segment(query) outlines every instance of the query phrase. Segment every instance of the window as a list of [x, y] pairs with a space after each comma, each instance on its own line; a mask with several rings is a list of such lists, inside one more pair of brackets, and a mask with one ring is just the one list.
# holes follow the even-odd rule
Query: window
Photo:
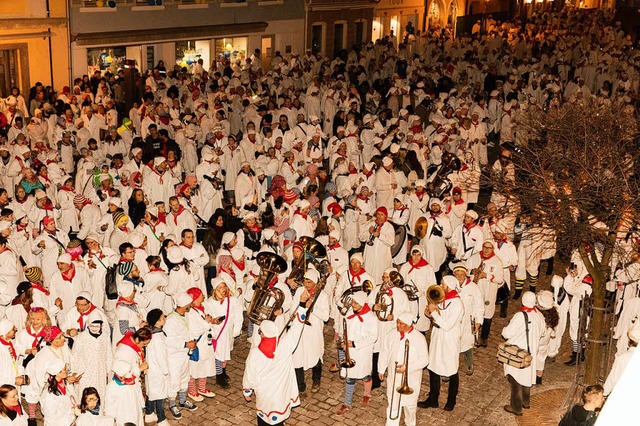
[[18, 49], [12, 49], [10, 50], [0, 50], [0, 96], [5, 97], [9, 96], [11, 93], [11, 88], [14, 86], [19, 86], [18, 77], [19, 70], [18, 53]]
[[364, 20], [360, 20], [355, 23], [355, 44], [360, 47], [366, 43], [368, 41], [365, 36], [366, 27], [366, 23]]
[[346, 29], [346, 23], [336, 23], [334, 26], [334, 55], [337, 55], [341, 50], [345, 49], [346, 45], [345, 41]]
[[233, 38], [225, 38], [215, 39], [215, 59], [219, 61], [223, 57], [233, 62], [238, 59], [242, 60], [246, 59], [248, 39], [247, 37], [237, 37]]
[[311, 48], [313, 53], [323, 53], [324, 49], [324, 24], [314, 24], [312, 27]]
[[110, 69], [114, 72], [120, 67], [122, 67], [126, 58], [126, 47], [120, 46], [122, 47], [108, 47], [87, 49], [87, 61], [90, 74], [97, 70], [105, 70]]

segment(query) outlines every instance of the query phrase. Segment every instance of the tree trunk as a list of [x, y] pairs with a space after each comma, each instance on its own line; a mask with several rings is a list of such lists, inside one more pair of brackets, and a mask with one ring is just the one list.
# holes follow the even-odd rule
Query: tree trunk
[[584, 385], [590, 385], [597, 384], [600, 368], [601, 353], [605, 346], [599, 342], [604, 340], [604, 331], [605, 326], [604, 321], [605, 291], [605, 281], [602, 279], [594, 279], [593, 285], [592, 309], [588, 331], [588, 335], [589, 341], [587, 346]]

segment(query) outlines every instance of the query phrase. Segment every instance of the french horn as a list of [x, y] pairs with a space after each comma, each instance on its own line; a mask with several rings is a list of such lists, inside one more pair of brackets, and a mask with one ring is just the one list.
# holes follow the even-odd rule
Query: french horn
[[372, 292], [374, 287], [372, 282], [369, 280], [365, 280], [360, 286], [356, 286], [349, 288], [343, 292], [337, 305], [339, 311], [342, 316], [345, 316], [351, 307], [352, 298], [353, 294], [359, 291], [364, 291], [368, 295]]

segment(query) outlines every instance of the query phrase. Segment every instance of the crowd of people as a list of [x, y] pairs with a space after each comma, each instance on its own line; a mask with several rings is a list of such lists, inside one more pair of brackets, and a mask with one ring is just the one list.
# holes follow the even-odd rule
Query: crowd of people
[[[585, 356], [578, 338], [581, 300], [590, 296], [592, 280], [576, 250], [565, 276], [553, 276], [550, 290], [535, 291], [543, 259], [552, 273], [556, 236], [521, 218], [517, 199], [494, 189], [487, 205], [478, 205], [482, 174], [505, 180], [516, 180], [513, 152], [519, 141], [518, 118], [529, 109], [547, 109], [592, 96], [604, 102], [631, 103], [639, 86], [638, 59], [629, 38], [609, 12], [568, 10], [536, 14], [526, 22], [489, 22], [485, 31], [453, 39], [447, 31], [418, 33], [397, 46], [389, 36], [332, 59], [310, 53], [274, 56], [270, 64], [263, 64], [259, 50], [243, 61], [216, 60], [207, 71], [201, 60], [187, 68], [159, 66], [138, 78], [144, 89], [131, 109], [124, 109], [121, 73], [80, 77], [54, 99], [38, 84], [25, 99], [16, 87], [4, 103], [0, 174], [0, 424], [37, 425], [38, 407], [45, 425], [168, 425], [165, 403], [173, 420], [215, 395], [211, 387], [234, 388], [249, 402], [255, 395], [258, 425], [282, 425], [307, 394], [305, 370], [311, 370], [311, 393], [322, 392], [323, 357], [331, 342], [324, 342], [324, 327], [333, 327], [340, 361], [327, 370], [344, 378], [345, 394], [336, 414], [343, 415], [355, 405], [385, 404], [373, 391], [386, 381], [387, 425], [416, 425], [417, 408], [438, 409], [441, 381], [448, 383], [444, 410], [455, 410], [460, 374], [473, 375], [475, 351], [484, 349], [492, 332], [533, 356], [526, 368], [504, 364], [512, 399], [503, 409], [519, 417], [528, 407], [531, 387], [542, 382], [545, 360], [558, 354], [567, 325], [573, 345], [569, 366]], [[616, 293], [620, 318], [616, 330], [618, 358], [603, 392], [610, 393], [640, 338], [638, 286], [640, 263], [637, 246], [629, 246], [630, 259], [614, 268], [609, 290]], [[234, 343], [241, 335], [251, 342], [242, 384], [229, 382]], [[491, 329], [493, 316], [506, 317], [510, 298], [523, 305], [500, 333]], [[421, 401], [419, 395], [425, 367], [429, 376], [429, 393]], [[353, 401], [356, 382], [363, 382], [363, 400]]]

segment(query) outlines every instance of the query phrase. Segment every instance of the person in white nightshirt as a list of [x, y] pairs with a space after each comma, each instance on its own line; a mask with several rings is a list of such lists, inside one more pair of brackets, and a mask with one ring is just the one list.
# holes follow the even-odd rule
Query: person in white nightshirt
[[229, 377], [226, 372], [227, 361], [231, 360], [231, 352], [233, 348], [234, 338], [240, 335], [243, 320], [242, 313], [242, 308], [238, 298], [234, 296], [226, 282], [220, 276], [211, 280], [212, 290], [211, 295], [204, 303], [205, 312], [212, 317], [211, 340], [215, 357], [215, 366], [216, 384], [224, 389], [229, 388]]
[[74, 398], [73, 385], [67, 382], [68, 371], [65, 363], [61, 359], [55, 358], [48, 362], [46, 367], [47, 381], [43, 392], [40, 399], [41, 405], [41, 410], [44, 420], [44, 426], [69, 426], [73, 425], [76, 419], [75, 410], [76, 402]]
[[261, 323], [258, 332], [261, 339], [259, 344], [252, 347], [247, 358], [243, 380], [243, 395], [246, 401], [250, 403], [252, 394], [256, 394], [257, 426], [269, 425], [273, 426], [282, 425], [290, 417], [292, 409], [300, 405], [300, 399], [293, 364], [293, 354], [301, 335], [308, 308], [312, 299], [306, 290], [300, 297], [300, 303], [291, 327], [283, 336], [278, 339], [278, 328], [274, 322], [266, 320]]
[[[422, 380], [423, 369], [429, 364], [429, 353], [426, 339], [423, 334], [414, 329], [412, 323], [415, 317], [409, 312], [400, 313], [395, 321], [396, 330], [392, 331], [385, 344], [381, 349], [378, 364], [379, 378], [384, 381], [386, 372], [387, 388], [386, 426], [399, 426], [402, 414], [396, 411], [397, 407], [391, 407], [391, 400], [400, 401], [400, 409], [404, 414], [404, 421], [407, 426], [416, 426], [417, 403]], [[415, 391], [409, 395], [401, 395], [397, 393], [398, 384], [402, 374], [407, 374], [407, 383]], [[406, 348], [409, 349], [408, 365], [404, 364]], [[397, 374], [395, 385], [393, 378]], [[395, 420], [389, 418], [397, 416]]]
[[189, 326], [189, 331], [190, 335], [197, 343], [198, 359], [189, 359], [189, 366], [190, 376], [188, 388], [188, 397], [197, 402], [204, 400], [204, 397], [212, 398], [216, 394], [206, 389], [206, 384], [207, 378], [214, 375], [214, 370], [213, 366], [214, 352], [210, 342], [211, 330], [214, 318], [206, 313], [202, 303], [205, 298], [203, 293], [198, 287], [194, 287], [187, 290], [192, 299], [191, 309], [186, 314]]

